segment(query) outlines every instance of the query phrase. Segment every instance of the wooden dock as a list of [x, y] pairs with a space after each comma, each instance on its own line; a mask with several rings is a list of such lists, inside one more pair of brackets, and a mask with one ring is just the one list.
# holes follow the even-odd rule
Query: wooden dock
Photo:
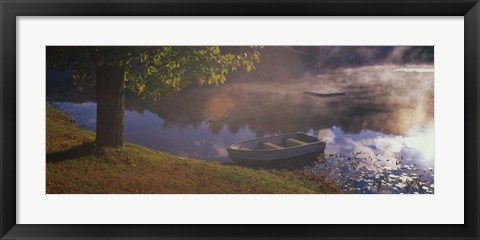
[[341, 96], [346, 95], [346, 92], [328, 92], [324, 93], [313, 91], [304, 91], [304, 94], [320, 97], [326, 97], [337, 96]]

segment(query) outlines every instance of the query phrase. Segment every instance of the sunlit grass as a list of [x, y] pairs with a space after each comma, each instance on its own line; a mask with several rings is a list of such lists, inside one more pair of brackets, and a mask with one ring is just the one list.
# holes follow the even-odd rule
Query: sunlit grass
[[92, 193], [116, 193], [120, 194], [133, 193], [224, 193], [329, 193], [336, 192], [335, 186], [327, 184], [320, 178], [284, 170], [271, 170], [253, 169], [227, 164], [215, 163], [172, 155], [155, 150], [128, 143], [121, 149], [99, 149], [94, 145], [95, 132], [83, 130], [75, 125], [73, 118], [53, 108], [47, 106], [47, 140], [46, 144], [47, 160], [47, 180], [46, 185], [47, 193], [71, 193], [75, 194]]

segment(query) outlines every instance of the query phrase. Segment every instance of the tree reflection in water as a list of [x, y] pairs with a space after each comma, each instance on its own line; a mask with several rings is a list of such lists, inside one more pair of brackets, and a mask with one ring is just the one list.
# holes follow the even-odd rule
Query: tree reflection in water
[[[208, 88], [191, 88], [175, 98], [146, 101], [130, 96], [126, 102], [125, 130], [126, 140], [175, 154], [215, 161], [229, 162], [225, 148], [234, 143], [252, 138], [289, 132], [307, 132], [328, 140], [326, 152], [327, 157], [325, 162], [306, 169], [342, 179], [339, 183], [347, 185], [346, 191], [367, 192], [408, 192], [433, 193], [433, 131], [434, 77], [432, 65], [415, 65], [409, 66], [386, 65], [352, 68], [340, 68], [330, 72], [280, 80], [244, 79], [242, 75], [237, 75], [235, 80], [223, 86]], [[95, 104], [61, 103], [61, 108], [73, 114], [79, 125], [87, 129], [94, 129]], [[303, 94], [304, 90], [328, 92], [333, 91], [347, 92], [345, 96], [322, 98]], [[364, 180], [357, 183], [346, 181], [352, 178]], [[413, 179], [410, 174], [417, 174]]]

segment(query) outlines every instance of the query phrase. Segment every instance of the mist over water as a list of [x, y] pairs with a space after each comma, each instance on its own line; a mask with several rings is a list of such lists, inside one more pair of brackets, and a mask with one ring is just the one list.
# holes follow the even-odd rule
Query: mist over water
[[[240, 72], [230, 75], [227, 84], [221, 86], [187, 89], [174, 98], [147, 101], [132, 97], [126, 98], [125, 129], [125, 140], [169, 153], [212, 161], [231, 162], [225, 148], [234, 143], [258, 137], [291, 132], [304, 132], [327, 141], [324, 162], [308, 167], [304, 170], [321, 174], [343, 186], [346, 191], [364, 193], [379, 192], [433, 193], [434, 143], [434, 65], [421, 57], [418, 63], [402, 63], [406, 52], [412, 55], [421, 56], [423, 50], [408, 48], [394, 48], [389, 51], [381, 48], [362, 48], [354, 50], [362, 54], [340, 64], [341, 56], [348, 56], [348, 48], [319, 49], [325, 58], [321, 61], [304, 57], [278, 57], [284, 54], [302, 55], [311, 52], [301, 48], [280, 48], [278, 55], [266, 54], [253, 74]], [[96, 108], [95, 102], [55, 101], [59, 108], [73, 115], [78, 125], [89, 130], [95, 130]], [[304, 94], [303, 91], [336, 92], [346, 92], [345, 96], [318, 97]], [[364, 58], [371, 59], [375, 64], [358, 66]], [[416, 186], [407, 185], [418, 180]]]

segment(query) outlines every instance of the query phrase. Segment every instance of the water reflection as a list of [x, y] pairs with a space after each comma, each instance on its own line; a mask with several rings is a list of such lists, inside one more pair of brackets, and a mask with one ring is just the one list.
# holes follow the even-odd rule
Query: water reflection
[[[366, 129], [389, 134], [404, 135], [413, 125], [428, 124], [433, 118], [433, 72], [410, 72], [394, 71], [398, 66], [385, 66], [383, 67], [367, 67], [355, 69], [344, 69], [332, 73], [306, 77], [280, 82], [235, 83], [215, 88], [191, 89], [174, 98], [139, 104], [130, 101], [126, 107], [141, 112], [148, 110], [158, 115], [170, 126], [189, 125], [195, 127], [205, 121], [209, 121], [209, 127], [214, 135], [226, 126], [234, 134], [240, 129], [246, 127], [252, 130], [258, 136], [287, 132], [329, 128], [336, 125], [348, 132], [356, 133]], [[319, 98], [303, 94], [304, 90], [334, 91], [339, 89], [347, 93], [346, 96], [331, 98]], [[418, 68], [426, 69], [425, 65]]]
[[[259, 81], [237, 79], [223, 86], [186, 90], [177, 97], [155, 101], [146, 101], [133, 97], [126, 99], [125, 130], [126, 141], [178, 155], [215, 161], [230, 162], [225, 148], [232, 144], [257, 137], [289, 132], [306, 132], [328, 141], [326, 151], [326, 160], [304, 170], [324, 175], [344, 186], [346, 191], [363, 192], [378, 192], [433, 193], [434, 134], [433, 115], [434, 82], [433, 65], [397, 66], [381, 66], [338, 69], [332, 72], [278, 81]], [[56, 102], [61, 109], [72, 114], [76, 118], [77, 124], [88, 130], [95, 130], [95, 103]], [[328, 98], [322, 98], [302, 94], [306, 90], [326, 92], [341, 91], [348, 95]]]
[[414, 126], [406, 136], [392, 135], [369, 131], [363, 131], [357, 134], [347, 134], [337, 127], [318, 131], [319, 138], [327, 139], [328, 143], [325, 152], [326, 161], [304, 170], [305, 171], [323, 175], [328, 179], [333, 180], [347, 192], [368, 193], [433, 193], [434, 189], [433, 183], [434, 177], [433, 169], [434, 165], [434, 131], [433, 122], [424, 127]]
[[[145, 110], [141, 113], [135, 111], [127, 110], [125, 113], [125, 138], [127, 142], [131, 142], [162, 151], [187, 157], [226, 162], [230, 162], [226, 147], [236, 142], [255, 137], [255, 134], [250, 130], [246, 128], [241, 128], [234, 134], [230, 133], [228, 129], [224, 128], [213, 134], [208, 119], [194, 126], [186, 123], [173, 125], [167, 122], [152, 112]], [[54, 104], [61, 110], [70, 114], [76, 119], [76, 123], [83, 128], [89, 130], [95, 130], [96, 124], [96, 104], [92, 102], [83, 103], [55, 102]]]

